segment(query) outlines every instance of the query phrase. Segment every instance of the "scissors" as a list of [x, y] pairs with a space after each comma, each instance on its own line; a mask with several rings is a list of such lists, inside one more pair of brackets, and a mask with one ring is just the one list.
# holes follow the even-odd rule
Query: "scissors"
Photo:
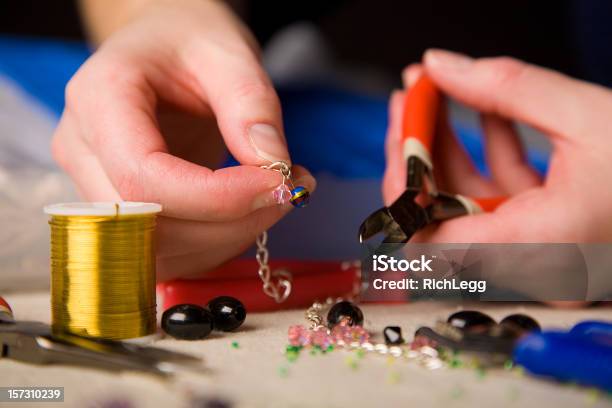
[[[507, 197], [483, 198], [472, 198], [457, 194], [451, 194], [438, 191], [434, 179], [432, 156], [432, 150], [438, 117], [442, 100], [440, 92], [428, 76], [422, 74], [415, 84], [406, 92], [404, 101], [402, 131], [403, 149], [407, 165], [407, 176], [406, 189], [395, 202], [376, 211], [366, 218], [359, 228], [359, 239], [361, 243], [380, 232], [384, 233], [383, 244], [392, 244], [405, 243], [419, 230], [430, 224], [460, 216], [492, 211], [505, 201]], [[426, 203], [422, 206], [414, 200], [423, 192], [426, 192]]]
[[49, 325], [38, 322], [22, 321], [0, 321], [0, 359], [5, 358], [38, 365], [55, 364], [85, 366], [110, 371], [138, 371], [164, 377], [168, 377], [180, 371], [188, 371], [206, 373], [200, 359], [186, 354], [174, 352], [152, 347], [146, 347], [118, 341], [86, 338], [70, 334], [53, 334]]

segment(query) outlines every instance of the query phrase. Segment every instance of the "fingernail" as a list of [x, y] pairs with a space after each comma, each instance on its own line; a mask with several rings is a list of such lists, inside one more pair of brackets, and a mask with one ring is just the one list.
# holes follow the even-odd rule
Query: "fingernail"
[[402, 74], [402, 78], [403, 82], [405, 88], [408, 88], [412, 86], [420, 76], [422, 71], [421, 69], [417, 69], [411, 66], [403, 70]]
[[466, 55], [450, 51], [435, 49], [431, 49], [426, 51], [424, 58], [425, 64], [433, 68], [450, 71], [463, 72], [470, 68], [474, 60], [474, 59]]
[[255, 124], [249, 128], [248, 133], [251, 144], [259, 157], [269, 162], [282, 161], [288, 161], [288, 154], [287, 147], [283, 138], [278, 130], [274, 126], [267, 124]]

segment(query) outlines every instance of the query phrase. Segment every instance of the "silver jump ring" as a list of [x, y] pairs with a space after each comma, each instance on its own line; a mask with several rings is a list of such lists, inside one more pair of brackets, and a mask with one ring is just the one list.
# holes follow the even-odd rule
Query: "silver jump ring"
[[285, 179], [290, 179], [291, 177], [291, 169], [289, 165], [285, 162], [281, 161], [277, 161], [267, 165], [261, 166], [262, 169], [272, 170], [275, 171], [280, 172]]

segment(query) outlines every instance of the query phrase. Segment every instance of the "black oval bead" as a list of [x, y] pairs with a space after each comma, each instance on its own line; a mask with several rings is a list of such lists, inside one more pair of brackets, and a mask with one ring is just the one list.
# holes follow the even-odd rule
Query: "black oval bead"
[[202, 339], [208, 336], [213, 328], [213, 316], [211, 312], [199, 306], [190, 304], [182, 304], [171, 307], [162, 314], [161, 325], [163, 330], [169, 335], [175, 338], [185, 340], [195, 340]]
[[221, 296], [213, 299], [208, 303], [208, 307], [214, 318], [214, 329], [224, 331], [231, 331], [236, 329], [242, 325], [246, 318], [247, 313], [246, 309], [240, 300], [229, 296]]
[[348, 319], [348, 324], [351, 326], [358, 325], [362, 325], [364, 317], [361, 309], [354, 304], [348, 301], [340, 301], [333, 306], [329, 311], [327, 317], [328, 326], [331, 328], [337, 324], [344, 319]]
[[524, 314], [513, 314], [506, 317], [500, 322], [500, 326], [508, 327], [515, 330], [525, 333], [533, 331], [540, 331], [541, 329], [539, 324], [536, 320], [529, 316]]
[[481, 312], [472, 310], [463, 310], [465, 311], [460, 311], [453, 314], [448, 317], [447, 322], [452, 326], [465, 331], [483, 333], [487, 331], [497, 323], [489, 316]]

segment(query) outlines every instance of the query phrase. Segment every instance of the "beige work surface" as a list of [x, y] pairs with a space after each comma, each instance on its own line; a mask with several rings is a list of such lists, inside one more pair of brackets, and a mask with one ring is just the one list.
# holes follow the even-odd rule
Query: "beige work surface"
[[[189, 407], [189, 393], [227, 399], [237, 406], [252, 407], [489, 407], [543, 407], [612, 406], [611, 397], [583, 388], [562, 385], [503, 370], [489, 371], [483, 376], [471, 369], [442, 369], [430, 371], [404, 359], [393, 362], [386, 356], [370, 355], [358, 359], [354, 352], [336, 351], [323, 355], [302, 354], [296, 362], [289, 364], [283, 354], [287, 341], [288, 325], [303, 323], [303, 310], [248, 315], [246, 324], [239, 332], [216, 334], [203, 341], [191, 342], [166, 339], [157, 341], [155, 345], [201, 356], [210, 371], [207, 375], [181, 374], [172, 382], [164, 382], [153, 377], [131, 373], [106, 373], [89, 369], [61, 367], [37, 367], [6, 360], [0, 361], [0, 386], [65, 386], [65, 406], [88, 407], [115, 398], [128, 398], [135, 407]], [[367, 305], [363, 307], [367, 328], [376, 334], [375, 341], [380, 341], [382, 327], [388, 325], [400, 325], [408, 339], [417, 327], [430, 324], [437, 318], [444, 318], [460, 308], [454, 304], [423, 302], [401, 305]], [[510, 313], [526, 312], [538, 319], [544, 327], [568, 327], [580, 320], [590, 318], [611, 319], [611, 308], [593, 308], [577, 310], [562, 310], [530, 305], [486, 303], [479, 308], [499, 320]], [[20, 319], [49, 320], [48, 293], [14, 294], [6, 297]], [[347, 363], [352, 359], [359, 363], [356, 368]], [[46, 403], [37, 406], [51, 407], [59, 405]], [[239, 348], [232, 348], [232, 341], [238, 342]], [[286, 375], [278, 374], [286, 369]]]

